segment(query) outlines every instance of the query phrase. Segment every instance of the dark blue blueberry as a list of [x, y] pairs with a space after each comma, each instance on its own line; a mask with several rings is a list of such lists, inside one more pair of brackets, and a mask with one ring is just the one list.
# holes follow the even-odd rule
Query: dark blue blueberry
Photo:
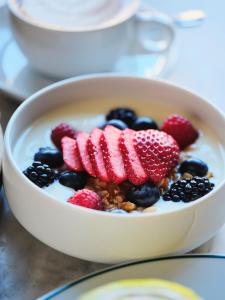
[[134, 121], [136, 120], [137, 116], [134, 110], [127, 108], [117, 108], [109, 111], [109, 112], [106, 116], [106, 120], [109, 121], [113, 119], [117, 119], [122, 121], [128, 125], [128, 127], [131, 127]]
[[52, 168], [57, 168], [62, 166], [64, 162], [63, 161], [62, 155], [60, 151], [58, 149], [47, 147], [41, 147], [43, 148], [39, 148], [38, 152], [34, 155], [34, 160], [42, 162], [43, 164], [47, 164]]
[[120, 120], [114, 119], [111, 120], [106, 122], [98, 128], [104, 129], [107, 125], [115, 126], [113, 127], [115, 127], [121, 130], [123, 130], [127, 128], [128, 127], [127, 124]]
[[159, 188], [152, 183], [148, 183], [141, 185], [137, 186], [133, 186], [127, 191], [126, 195], [126, 199], [140, 207], [147, 207], [151, 206], [157, 202], [159, 200], [160, 196]]
[[59, 183], [63, 185], [74, 189], [75, 190], [79, 190], [84, 188], [87, 182], [88, 175], [84, 172], [79, 172], [65, 171], [59, 175]]
[[194, 176], [205, 177], [208, 172], [208, 167], [206, 163], [199, 159], [191, 158], [182, 162], [179, 167], [179, 170], [178, 170], [181, 174], [188, 173]]
[[148, 117], [139, 117], [133, 122], [132, 127], [132, 129], [137, 131], [142, 130], [153, 129], [157, 130], [159, 129], [157, 124], [152, 118]]

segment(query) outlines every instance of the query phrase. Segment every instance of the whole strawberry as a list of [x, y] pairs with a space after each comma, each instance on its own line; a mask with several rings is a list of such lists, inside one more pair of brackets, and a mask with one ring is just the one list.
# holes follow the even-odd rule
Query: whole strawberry
[[54, 143], [57, 148], [61, 149], [61, 142], [62, 138], [66, 136], [72, 138], [76, 138], [77, 133], [74, 128], [70, 125], [66, 123], [61, 123], [58, 125], [52, 130], [51, 135], [51, 139], [53, 143]]
[[69, 203], [80, 206], [97, 210], [103, 210], [102, 200], [101, 199], [97, 193], [88, 189], [83, 189], [77, 192], [71, 197], [68, 200]]
[[143, 168], [149, 179], [154, 183], [158, 183], [169, 174], [170, 171], [175, 167], [178, 162], [180, 152], [179, 147], [177, 143], [173, 138], [173, 137], [164, 132], [156, 130], [151, 129], [149, 130], [144, 130], [135, 132], [133, 139], [133, 144]]
[[169, 116], [164, 122], [161, 129], [161, 130], [167, 133], [173, 137], [177, 142], [181, 150], [182, 149], [183, 149], [195, 142], [199, 135], [198, 131], [196, 130], [189, 120], [182, 116], [177, 114], [176, 114]]

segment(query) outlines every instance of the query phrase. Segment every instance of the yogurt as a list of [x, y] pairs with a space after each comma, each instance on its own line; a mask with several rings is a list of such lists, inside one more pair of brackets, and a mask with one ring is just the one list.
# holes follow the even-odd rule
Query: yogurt
[[[99, 126], [105, 119], [105, 114], [111, 107], [117, 107], [114, 102], [110, 107], [108, 101], [102, 102], [101, 111], [99, 111], [99, 103], [97, 99], [92, 101], [85, 101], [63, 107], [50, 112], [35, 121], [22, 133], [17, 141], [13, 150], [14, 157], [21, 171], [23, 171], [32, 164], [34, 155], [40, 147], [54, 147], [50, 138], [51, 130], [60, 123], [65, 122], [70, 124], [75, 128], [79, 130], [89, 132], [94, 128]], [[200, 120], [192, 116], [187, 116], [194, 124], [200, 133], [198, 140], [186, 151], [181, 152], [181, 156], [190, 156], [201, 159], [208, 165], [209, 171], [213, 173], [212, 181], [216, 186], [222, 181], [225, 169], [225, 154], [223, 146], [210, 128]], [[66, 202], [68, 198], [74, 194], [74, 190], [62, 185], [56, 181], [51, 185], [43, 189], [58, 201]], [[167, 201], [161, 199], [154, 205], [157, 211], [164, 212], [173, 210], [180, 207], [189, 205], [188, 203]], [[167, 108], [164, 104], [162, 108], [158, 103], [156, 110], [151, 111], [151, 115], [159, 124], [169, 115], [174, 113], [174, 109], [168, 106]], [[137, 109], [138, 115], [146, 115], [146, 107]], [[129, 102], [129, 107], [136, 107]], [[185, 114], [177, 110], [176, 108], [176, 113]], [[92, 113], [87, 113], [87, 111], [92, 111]]]
[[79, 0], [19, 0], [14, 0], [14, 4], [15, 3], [19, 12], [32, 21], [40, 25], [62, 29], [76, 29], [83, 28], [87, 26], [106, 25], [110, 20], [117, 18], [121, 14], [125, 14], [127, 9], [132, 1], [124, 0], [85, 0], [87, 1]]

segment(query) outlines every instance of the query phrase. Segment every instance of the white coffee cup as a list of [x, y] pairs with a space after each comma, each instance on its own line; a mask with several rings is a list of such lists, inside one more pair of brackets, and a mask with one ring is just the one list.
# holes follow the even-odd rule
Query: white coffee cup
[[140, 6], [140, 0], [130, 0], [129, 5], [124, 13], [118, 13], [118, 16], [107, 23], [103, 25], [99, 24], [95, 25], [80, 27], [76, 29], [60, 28], [54, 28], [50, 26], [46, 26], [36, 22], [31, 18], [22, 13], [15, 2], [19, 0], [8, 0], [9, 16], [11, 27], [15, 38], [19, 46], [33, 68], [38, 71], [49, 76], [59, 78], [65, 78], [80, 74], [110, 71], [118, 60], [121, 57], [128, 52], [133, 42], [141, 50], [149, 53], [166, 51], [170, 47], [174, 37], [174, 29], [171, 19], [154, 14], [146, 18], [138, 14]]

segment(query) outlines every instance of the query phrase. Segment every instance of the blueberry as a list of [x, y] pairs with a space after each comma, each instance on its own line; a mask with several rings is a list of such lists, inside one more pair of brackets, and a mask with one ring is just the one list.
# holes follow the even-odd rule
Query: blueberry
[[117, 119], [122, 121], [128, 125], [130, 128], [135, 120], [136, 120], [137, 116], [134, 110], [127, 108], [117, 108], [109, 111], [109, 112], [106, 116], [106, 120], [109, 121], [113, 119]]
[[120, 120], [117, 119], [113, 119], [109, 121], [104, 123], [100, 128], [103, 129], [108, 125], [110, 125], [115, 127], [121, 130], [123, 130], [127, 128], [128, 127], [127, 124]]
[[160, 197], [160, 193], [158, 187], [156, 186], [152, 183], [148, 183], [141, 185], [137, 186], [133, 186], [127, 191], [126, 198], [131, 202], [137, 205], [137, 206], [146, 207], [152, 206], [154, 204], [158, 201]]
[[152, 118], [148, 117], [138, 117], [134, 122], [132, 125], [132, 129], [137, 131], [142, 130], [153, 129], [157, 130], [159, 129], [157, 124]]
[[199, 159], [191, 158], [186, 160], [181, 163], [178, 171], [182, 174], [187, 173], [189, 173], [194, 176], [205, 177], [208, 172], [208, 167], [206, 163]]
[[51, 168], [55, 168], [60, 167], [64, 164], [61, 152], [57, 149], [52, 148], [48, 147], [42, 147], [41, 149], [40, 147], [37, 153], [35, 153], [34, 158], [35, 161], [39, 161], [43, 163], [44, 164], [48, 164]]
[[84, 172], [77, 172], [68, 171], [61, 173], [59, 176], [59, 183], [63, 185], [74, 189], [75, 190], [79, 190], [84, 188], [87, 182], [88, 175]]

